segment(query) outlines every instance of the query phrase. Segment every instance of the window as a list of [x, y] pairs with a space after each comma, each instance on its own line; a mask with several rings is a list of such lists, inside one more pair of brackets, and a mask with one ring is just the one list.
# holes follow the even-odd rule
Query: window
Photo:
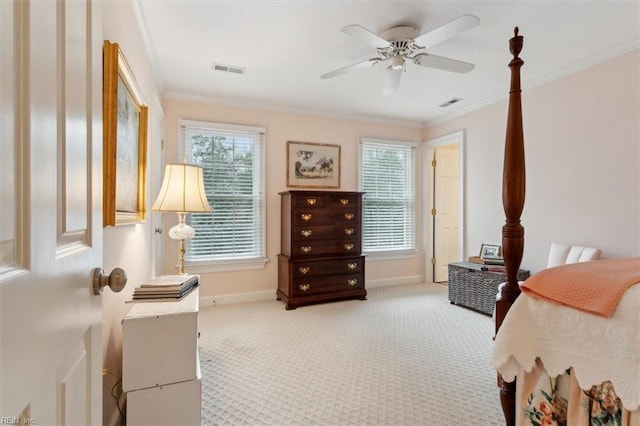
[[365, 192], [363, 199], [363, 251], [368, 253], [410, 250], [415, 250], [415, 174], [414, 170], [415, 156], [415, 145], [410, 143], [362, 138], [360, 145], [360, 190]]
[[188, 265], [217, 265], [206, 270], [225, 269], [247, 269], [263, 267], [265, 262], [265, 240], [264, 149], [265, 129], [259, 128], [189, 121], [180, 121], [181, 149], [182, 157], [186, 162], [202, 166], [204, 175], [205, 191], [213, 212], [189, 214], [187, 221], [195, 230], [194, 238], [187, 240], [185, 258]]

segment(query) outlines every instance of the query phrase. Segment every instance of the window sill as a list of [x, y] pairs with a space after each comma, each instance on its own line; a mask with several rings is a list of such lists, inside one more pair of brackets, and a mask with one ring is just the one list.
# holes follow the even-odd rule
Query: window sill
[[366, 257], [367, 261], [380, 261], [397, 260], [412, 259], [416, 257], [417, 251], [416, 249], [405, 249], [407, 250], [387, 251], [363, 252]]
[[201, 273], [222, 272], [226, 272], [250, 270], [264, 269], [268, 260], [267, 258], [260, 258], [262, 259], [240, 260], [208, 261], [185, 261], [185, 271], [189, 273]]

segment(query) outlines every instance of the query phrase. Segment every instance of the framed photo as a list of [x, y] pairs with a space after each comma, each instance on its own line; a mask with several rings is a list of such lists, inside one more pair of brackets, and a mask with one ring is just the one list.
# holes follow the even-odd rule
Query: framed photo
[[287, 187], [308, 188], [332, 188], [336, 189], [340, 187], [340, 157], [341, 147], [336, 145], [303, 142], [287, 141]]
[[143, 100], [141, 92], [129, 67], [118, 45], [105, 40], [103, 48], [103, 175], [103, 226], [145, 222], [146, 157], [148, 109]]
[[497, 258], [501, 256], [501, 246], [497, 245], [486, 244], [482, 244], [481, 247], [480, 251], [480, 255], [479, 257], [483, 259], [492, 258]]

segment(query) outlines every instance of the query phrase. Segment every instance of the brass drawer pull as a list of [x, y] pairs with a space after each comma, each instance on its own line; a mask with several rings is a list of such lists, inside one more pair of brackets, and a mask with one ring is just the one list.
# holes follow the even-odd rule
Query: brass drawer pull
[[354, 262], [350, 263], [347, 264], [347, 268], [350, 270], [355, 270], [357, 268], [358, 264]]
[[344, 246], [345, 250], [350, 251], [354, 248], [354, 244], [345, 244]]
[[354, 219], [355, 215], [356, 214], [351, 213], [347, 213], [344, 215], [345, 219], [350, 220]]
[[304, 292], [308, 291], [310, 288], [310, 284], [301, 284], [300, 286], [299, 284], [299, 289]]
[[347, 284], [351, 286], [355, 286], [357, 283], [357, 279], [349, 279], [348, 281], [347, 279]]
[[312, 234], [312, 230], [306, 229], [302, 230], [301, 231], [302, 236], [307, 237], [311, 236]]
[[299, 272], [304, 275], [305, 274], [306, 274], [310, 271], [310, 267], [306, 266], [304, 266], [299, 268]]
[[312, 216], [311, 214], [301, 214], [301, 216], [302, 220], [307, 221], [311, 220]]
[[355, 233], [355, 229], [351, 228], [345, 228], [344, 233], [349, 236], [354, 234]]
[[310, 253], [312, 249], [312, 247], [310, 246], [302, 246], [301, 249], [302, 252], [306, 254]]
[[314, 198], [308, 198], [306, 201], [308, 205], [312, 206], [316, 204], [317, 202], [318, 201]]
[[344, 206], [344, 205], [348, 205], [349, 201], [348, 199], [340, 199], [340, 204]]

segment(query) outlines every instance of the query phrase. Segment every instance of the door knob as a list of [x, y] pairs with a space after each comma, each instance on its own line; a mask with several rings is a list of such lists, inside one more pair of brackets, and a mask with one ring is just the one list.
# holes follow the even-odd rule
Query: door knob
[[92, 286], [94, 295], [100, 295], [104, 287], [109, 286], [113, 292], [120, 292], [125, 286], [127, 282], [127, 276], [125, 271], [121, 268], [114, 268], [109, 275], [106, 276], [102, 268], [94, 268]]

